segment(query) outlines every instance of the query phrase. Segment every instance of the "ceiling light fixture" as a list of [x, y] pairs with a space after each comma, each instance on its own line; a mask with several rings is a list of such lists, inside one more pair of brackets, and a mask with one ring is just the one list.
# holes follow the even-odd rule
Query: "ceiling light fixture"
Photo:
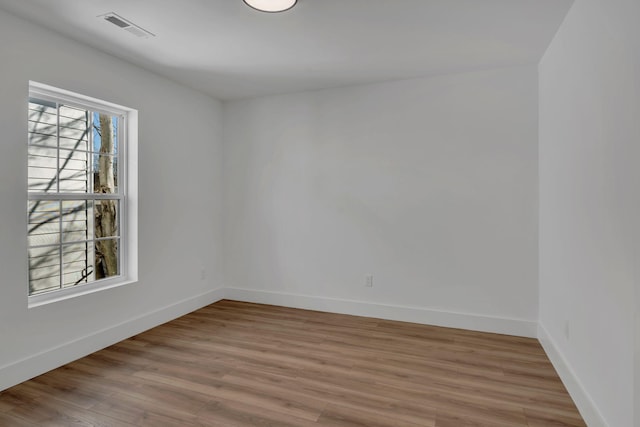
[[250, 7], [259, 11], [273, 13], [278, 12], [282, 12], [291, 9], [297, 2], [297, 0], [242, 0]]

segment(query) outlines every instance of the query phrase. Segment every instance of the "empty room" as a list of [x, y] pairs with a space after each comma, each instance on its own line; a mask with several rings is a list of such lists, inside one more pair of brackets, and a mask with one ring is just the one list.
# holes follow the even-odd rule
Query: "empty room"
[[640, 2], [636, 0], [0, 0], [0, 426], [209, 426], [640, 427], [640, 29]]

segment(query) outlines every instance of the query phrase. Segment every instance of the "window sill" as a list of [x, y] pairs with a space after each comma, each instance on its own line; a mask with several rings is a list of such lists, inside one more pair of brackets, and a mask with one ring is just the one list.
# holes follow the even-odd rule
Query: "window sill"
[[102, 281], [50, 292], [45, 293], [28, 297], [28, 307], [29, 309], [78, 297], [84, 295], [90, 294], [130, 284], [137, 282], [137, 279], [127, 278], [124, 279], [119, 277], [116, 279]]

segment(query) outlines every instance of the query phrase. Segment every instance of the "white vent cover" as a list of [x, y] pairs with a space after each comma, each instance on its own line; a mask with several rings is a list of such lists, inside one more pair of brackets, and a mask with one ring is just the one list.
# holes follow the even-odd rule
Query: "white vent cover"
[[106, 21], [140, 38], [156, 37], [154, 36], [156, 35], [144, 29], [128, 20], [113, 12], [101, 15], [97, 17], [102, 18]]

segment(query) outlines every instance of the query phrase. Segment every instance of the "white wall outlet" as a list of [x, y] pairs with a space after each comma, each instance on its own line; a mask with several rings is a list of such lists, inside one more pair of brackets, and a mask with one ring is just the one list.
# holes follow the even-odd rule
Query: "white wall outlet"
[[206, 278], [206, 270], [205, 268], [201, 268], [200, 274], [200, 278], [201, 280], [205, 280]]
[[373, 275], [369, 275], [365, 276], [365, 286], [368, 287], [373, 287]]

